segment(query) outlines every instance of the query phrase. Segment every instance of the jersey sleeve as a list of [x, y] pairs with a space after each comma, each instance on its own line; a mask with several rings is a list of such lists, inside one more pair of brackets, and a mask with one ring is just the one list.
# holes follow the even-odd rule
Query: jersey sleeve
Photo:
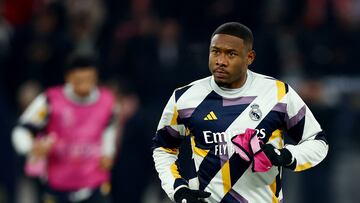
[[153, 139], [153, 158], [155, 163], [155, 167], [159, 175], [162, 185], [162, 187], [169, 197], [173, 200], [173, 196], [176, 190], [187, 186], [187, 181], [181, 177], [176, 161], [178, 157], [179, 147], [183, 140], [183, 136], [185, 136], [185, 125], [178, 123], [178, 112], [174, 93], [169, 100], [166, 106], [163, 111], [155, 136]]
[[120, 121], [119, 114], [122, 112], [119, 112], [118, 107], [114, 103], [112, 110], [112, 114], [106, 127], [102, 135], [102, 144], [101, 149], [102, 147], [102, 155], [104, 155], [110, 157], [114, 157], [116, 153], [120, 134], [119, 135], [120, 125]]
[[304, 102], [296, 92], [289, 86], [289, 91], [286, 98], [287, 106], [287, 116], [285, 116], [285, 121], [286, 125], [287, 133], [297, 144], [293, 145], [289, 144], [285, 146], [292, 154], [295, 159], [293, 163], [290, 168], [294, 169], [296, 171], [302, 171], [310, 168], [318, 164], [326, 157], [328, 150], [328, 144], [325, 138], [325, 134], [322, 129], [320, 125], [310, 110]]
[[15, 127], [12, 132], [12, 142], [17, 153], [22, 154], [27, 154], [31, 150], [33, 138], [36, 133], [42, 130], [47, 123], [49, 112], [49, 106], [45, 94], [38, 95], [21, 116], [18, 123]]
[[49, 113], [49, 107], [46, 95], [43, 93], [39, 95], [38, 95], [25, 111], [21, 116], [19, 120], [19, 124], [22, 125], [30, 125], [27, 127], [32, 128], [36, 131], [42, 129], [47, 123], [47, 121]]

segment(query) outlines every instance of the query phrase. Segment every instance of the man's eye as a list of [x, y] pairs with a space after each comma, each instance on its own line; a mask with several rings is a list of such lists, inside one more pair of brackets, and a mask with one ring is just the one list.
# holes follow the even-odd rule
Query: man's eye
[[230, 52], [229, 55], [230, 56], [232, 57], [237, 56], [237, 53], [233, 52]]

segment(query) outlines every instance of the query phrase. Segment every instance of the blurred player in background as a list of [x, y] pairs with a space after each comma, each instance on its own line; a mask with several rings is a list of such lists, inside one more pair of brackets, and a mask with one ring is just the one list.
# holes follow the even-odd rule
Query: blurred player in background
[[109, 194], [110, 190], [110, 174], [116, 149], [116, 143], [119, 119], [114, 96], [107, 88], [97, 86], [98, 76], [95, 57], [75, 55], [69, 59], [66, 69], [64, 85], [49, 88], [34, 100], [20, 117], [18, 124], [13, 131], [12, 138], [15, 149], [19, 154], [28, 156], [25, 168], [26, 174], [39, 177], [44, 181], [43, 202], [65, 203], [69, 202], [98, 203], [106, 203], [110, 202]]
[[[302, 171], [310, 168], [320, 163], [327, 156], [328, 147], [325, 135], [317, 121], [307, 106], [292, 88], [287, 84], [274, 78], [256, 73], [248, 69], [256, 57], [253, 48], [253, 35], [249, 28], [239, 23], [232, 22], [223, 24], [216, 29], [211, 37], [209, 60], [209, 68], [212, 76], [196, 81], [184, 87], [176, 89], [164, 109], [154, 140], [153, 158], [162, 183], [162, 187], [171, 199], [178, 203], [198, 203], [202, 202], [221, 203], [267, 203], [282, 202], [283, 198], [281, 185], [282, 171], [285, 168], [295, 171]], [[193, 176], [187, 181], [182, 175], [182, 171], [177, 162], [179, 148], [185, 136], [190, 136], [193, 155], [193, 164], [189, 164], [193, 171]], [[293, 144], [284, 145], [284, 134], [293, 140]]]

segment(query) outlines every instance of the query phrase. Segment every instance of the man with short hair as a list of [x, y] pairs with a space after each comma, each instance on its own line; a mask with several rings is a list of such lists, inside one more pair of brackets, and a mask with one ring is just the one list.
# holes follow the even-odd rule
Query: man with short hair
[[35, 99], [20, 117], [19, 124], [14, 128], [12, 137], [14, 146], [17, 152], [22, 155], [27, 155], [28, 159], [25, 168], [28, 175], [41, 177], [45, 182], [45, 189], [44, 202], [67, 203], [73, 202], [92, 203], [109, 203], [110, 173], [116, 149], [116, 140], [118, 120], [115, 110], [115, 98], [109, 90], [103, 87], [97, 87], [98, 77], [95, 59], [90, 56], [73, 56], [69, 61], [65, 75], [65, 85], [50, 87]]
[[[279, 202], [283, 200], [281, 181], [283, 168], [295, 171], [302, 171], [310, 168], [318, 164], [326, 157], [328, 150], [328, 144], [320, 126], [309, 109], [293, 89], [287, 84], [274, 78], [256, 73], [247, 68], [254, 61], [256, 53], [253, 49], [253, 35], [249, 28], [239, 23], [229, 22], [218, 27], [211, 36], [209, 60], [209, 68], [212, 76], [198, 80], [184, 87], [176, 89], [169, 100], [163, 112], [153, 143], [154, 147], [153, 154], [155, 165], [162, 183], [162, 187], [171, 199], [178, 203], [218, 202], [265, 203]], [[193, 175], [187, 182], [182, 176], [177, 163], [178, 149], [185, 136], [191, 136]], [[296, 143], [284, 145], [284, 135], [291, 137]]]

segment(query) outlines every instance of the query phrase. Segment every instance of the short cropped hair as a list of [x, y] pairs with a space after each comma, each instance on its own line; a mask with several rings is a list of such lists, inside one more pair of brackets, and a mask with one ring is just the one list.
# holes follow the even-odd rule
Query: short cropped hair
[[92, 55], [70, 55], [68, 59], [65, 66], [65, 74], [66, 74], [74, 70], [82, 69], [93, 68], [96, 70], [97, 70], [97, 57]]
[[212, 38], [217, 34], [225, 34], [230, 35], [243, 39], [245, 44], [250, 46], [252, 49], [253, 42], [254, 40], [252, 32], [248, 27], [240, 23], [236, 22], [228, 22], [219, 26], [213, 33], [211, 37]]

